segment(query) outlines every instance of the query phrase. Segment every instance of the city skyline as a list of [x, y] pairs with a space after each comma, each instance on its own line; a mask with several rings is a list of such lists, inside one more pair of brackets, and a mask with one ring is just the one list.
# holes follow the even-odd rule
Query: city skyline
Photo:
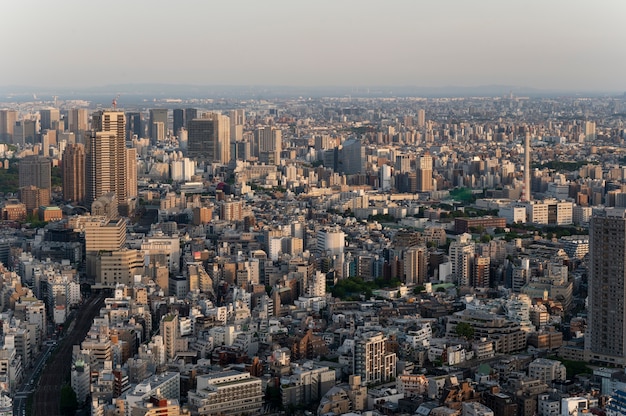
[[[4, 52], [12, 64], [3, 69], [0, 85], [72, 88], [141, 83], [197, 85], [365, 86], [469, 87], [503, 85], [546, 90], [623, 92], [626, 88], [626, 82], [621, 75], [626, 68], [626, 58], [615, 52], [626, 39], [619, 20], [626, 5], [612, 0], [596, 1], [592, 7], [582, 1], [524, 2], [417, 2], [399, 1], [390, 4], [370, 1], [296, 3], [283, 1], [258, 2], [242, 1], [218, 5], [187, 3], [175, 8], [164, 1], [123, 3], [115, 0], [106, 7], [95, 8], [91, 3], [64, 1], [52, 3], [36, 0], [7, 4], [0, 31], [8, 41]], [[92, 51], [103, 51], [116, 47], [117, 59], [108, 63], [97, 60]], [[51, 34], [56, 41], [53, 47], [41, 44]], [[213, 53], [202, 53], [205, 48], [215, 49]]]

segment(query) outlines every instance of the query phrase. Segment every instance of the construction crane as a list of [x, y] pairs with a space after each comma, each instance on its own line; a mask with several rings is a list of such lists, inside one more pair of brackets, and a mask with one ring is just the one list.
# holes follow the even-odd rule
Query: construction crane
[[116, 110], [117, 106], [117, 100], [120, 96], [120, 94], [117, 94], [115, 98], [112, 100], [112, 104], [113, 110]]

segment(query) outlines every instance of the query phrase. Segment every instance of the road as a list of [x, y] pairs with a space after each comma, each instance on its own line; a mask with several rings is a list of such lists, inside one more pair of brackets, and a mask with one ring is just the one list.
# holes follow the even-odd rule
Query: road
[[[105, 297], [103, 293], [92, 296], [77, 312], [75, 318], [68, 328], [65, 337], [59, 342], [58, 349], [52, 360], [44, 368], [34, 395], [32, 411], [32, 415], [39, 416], [49, 416], [60, 415], [60, 394], [61, 388], [69, 379], [69, 374], [71, 369], [72, 353], [73, 346], [82, 342], [91, 326], [94, 317], [98, 315], [100, 309], [104, 304]], [[22, 400], [21, 406], [25, 406], [25, 400]], [[18, 409], [18, 415], [25, 414]]]

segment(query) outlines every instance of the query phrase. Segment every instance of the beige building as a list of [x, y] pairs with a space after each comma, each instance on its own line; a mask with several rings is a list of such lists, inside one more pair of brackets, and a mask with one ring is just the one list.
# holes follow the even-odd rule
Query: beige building
[[112, 251], [99, 251], [96, 258], [96, 286], [113, 288], [120, 283], [132, 286], [135, 276], [141, 276], [145, 273], [144, 266], [144, 255], [140, 250], [126, 249]]
[[194, 414], [206, 416], [251, 415], [259, 413], [263, 404], [263, 393], [261, 380], [252, 376], [248, 373], [241, 373], [234, 370], [204, 375], [198, 375], [197, 380], [197, 387], [195, 391], [190, 391], [188, 397], [189, 406]]
[[91, 136], [87, 139], [86, 154], [86, 201], [89, 207], [93, 201], [104, 194], [114, 192], [120, 205], [127, 205], [127, 171], [125, 137], [126, 122], [124, 113], [120, 111], [100, 111], [93, 114], [92, 123], [93, 130]]

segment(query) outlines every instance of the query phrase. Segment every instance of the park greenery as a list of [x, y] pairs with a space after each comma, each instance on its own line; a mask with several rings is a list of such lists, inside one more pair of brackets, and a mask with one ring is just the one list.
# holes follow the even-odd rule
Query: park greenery
[[370, 281], [366, 281], [360, 277], [356, 276], [340, 280], [330, 289], [333, 296], [345, 300], [361, 300], [361, 296], [364, 296], [366, 300], [371, 297], [374, 290], [384, 288], [391, 288], [400, 286], [401, 282], [397, 279], [387, 280], [380, 277]]

